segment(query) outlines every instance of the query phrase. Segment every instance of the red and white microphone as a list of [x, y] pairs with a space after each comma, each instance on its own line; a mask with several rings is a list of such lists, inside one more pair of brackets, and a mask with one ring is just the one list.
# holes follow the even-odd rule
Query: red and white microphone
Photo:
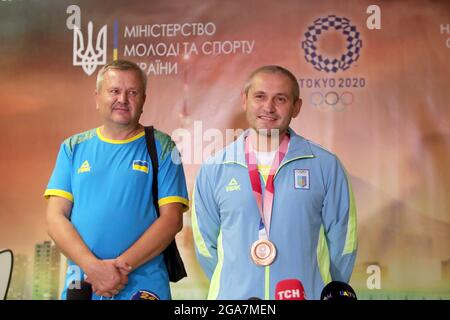
[[275, 293], [275, 300], [306, 300], [304, 288], [300, 280], [294, 279], [286, 279], [277, 283]]

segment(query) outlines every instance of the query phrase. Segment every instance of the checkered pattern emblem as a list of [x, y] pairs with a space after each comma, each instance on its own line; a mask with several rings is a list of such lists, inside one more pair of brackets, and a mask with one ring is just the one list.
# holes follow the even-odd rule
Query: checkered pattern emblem
[[[344, 17], [339, 17], [335, 15], [329, 15], [324, 18], [319, 18], [314, 21], [313, 25], [309, 26], [304, 35], [305, 39], [301, 44], [305, 54], [305, 59], [314, 66], [314, 68], [320, 71], [331, 72], [335, 73], [339, 70], [347, 70], [353, 62], [358, 60], [362, 46], [362, 41], [360, 38], [360, 34], [357, 30], [356, 26], [351, 25], [349, 19]], [[329, 30], [330, 29], [334, 29], [342, 32], [347, 41], [346, 52], [339, 57], [335, 57], [331, 58], [322, 56], [317, 50], [316, 43], [320, 35]]]

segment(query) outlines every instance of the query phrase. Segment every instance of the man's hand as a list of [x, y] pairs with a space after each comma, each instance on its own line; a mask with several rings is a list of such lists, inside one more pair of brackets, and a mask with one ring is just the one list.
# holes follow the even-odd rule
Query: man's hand
[[116, 265], [116, 259], [109, 260], [99, 260], [86, 266], [84, 271], [87, 276], [86, 281], [92, 285], [93, 292], [97, 295], [107, 297], [111, 297], [118, 294], [125, 286], [128, 281], [128, 273], [122, 272]]
[[130, 265], [126, 262], [121, 259], [121, 257], [117, 257], [119, 258], [115, 259], [115, 266], [119, 271], [122, 274], [126, 276], [132, 271], [132, 266]]

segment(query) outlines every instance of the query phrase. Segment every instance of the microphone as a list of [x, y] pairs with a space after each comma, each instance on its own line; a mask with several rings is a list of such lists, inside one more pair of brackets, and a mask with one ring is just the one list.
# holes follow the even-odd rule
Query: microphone
[[11, 281], [12, 274], [14, 261], [13, 252], [8, 249], [0, 250], [0, 300], [6, 300], [8, 291]]
[[92, 300], [92, 288], [91, 284], [90, 284], [84, 280], [80, 281], [79, 280], [80, 286], [80, 288], [75, 288], [77, 287], [72, 284], [73, 288], [67, 288], [66, 296], [66, 300]]
[[320, 300], [357, 300], [356, 294], [352, 287], [348, 284], [344, 282], [338, 281], [332, 281], [325, 286], [322, 291]]
[[275, 293], [275, 300], [305, 300], [305, 293], [304, 288], [300, 280], [294, 279], [286, 279], [277, 283]]

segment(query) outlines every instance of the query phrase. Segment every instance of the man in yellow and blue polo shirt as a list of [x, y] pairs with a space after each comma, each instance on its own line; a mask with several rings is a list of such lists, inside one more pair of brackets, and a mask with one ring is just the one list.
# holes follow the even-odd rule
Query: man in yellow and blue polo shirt
[[152, 164], [147, 148], [143, 126], [139, 122], [145, 100], [146, 76], [135, 63], [119, 60], [102, 67], [97, 78], [96, 105], [104, 125], [66, 139], [61, 146], [53, 173], [44, 194], [48, 200], [47, 219], [49, 234], [69, 260], [65, 286], [62, 295], [64, 300], [68, 286], [85, 279], [91, 284], [94, 292], [93, 299], [109, 298], [120, 299], [132, 299], [145, 293], [156, 299], [171, 299], [169, 280], [162, 252], [182, 228], [182, 213], [189, 207], [184, 173], [174, 142], [165, 133], [155, 130], [155, 140], [159, 164], [158, 177], [158, 201], [161, 216], [157, 217], [152, 198]]
[[[355, 261], [357, 245], [356, 212], [350, 181], [341, 163], [334, 154], [296, 134], [288, 125], [300, 113], [301, 103], [298, 82], [291, 72], [279, 66], [264, 66], [254, 72], [249, 78], [242, 94], [242, 103], [250, 128], [234, 142], [208, 160], [202, 167], [196, 181], [193, 198], [192, 221], [197, 257], [210, 281], [208, 299], [248, 299], [253, 296], [262, 299], [274, 299], [277, 284], [286, 279], [300, 280], [303, 284], [307, 299], [319, 299], [323, 286], [332, 281], [349, 281]], [[255, 162], [251, 164], [252, 155]]]

